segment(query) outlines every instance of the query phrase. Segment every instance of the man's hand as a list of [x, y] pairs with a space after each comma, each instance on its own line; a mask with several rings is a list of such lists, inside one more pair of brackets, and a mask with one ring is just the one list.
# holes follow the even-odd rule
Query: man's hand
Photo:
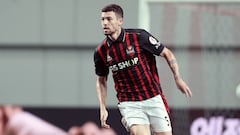
[[192, 93], [190, 89], [186, 83], [180, 78], [177, 78], [175, 81], [178, 88], [179, 89], [180, 89], [182, 93], [183, 93], [188, 97], [192, 97]]
[[104, 128], [110, 128], [110, 124], [109, 126], [106, 122], [108, 117], [108, 111], [105, 109], [101, 109], [100, 116], [101, 114], [100, 118], [101, 122], [101, 126]]

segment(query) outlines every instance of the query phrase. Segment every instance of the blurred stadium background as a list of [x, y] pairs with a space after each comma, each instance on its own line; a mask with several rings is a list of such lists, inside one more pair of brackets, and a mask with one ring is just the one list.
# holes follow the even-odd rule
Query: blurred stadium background
[[[181, 73], [193, 92], [193, 98], [188, 99], [177, 90], [171, 72], [163, 58], [157, 58], [160, 76], [165, 95], [172, 110], [173, 126], [176, 135], [240, 135], [240, 99], [236, 95], [236, 88], [240, 83], [240, 3], [236, 1], [183, 1], [139, 0], [125, 1], [101, 0], [0, 0], [0, 104], [15, 104], [23, 106], [28, 110], [49, 121], [65, 129], [69, 128], [70, 124], [81, 124], [88, 120], [92, 120], [99, 124], [98, 117], [98, 101], [95, 88], [95, 77], [93, 61], [93, 52], [95, 48], [103, 39], [100, 22], [101, 7], [110, 3], [116, 3], [121, 5], [125, 11], [124, 28], [143, 28], [149, 31], [164, 44], [175, 52], [179, 64]], [[111, 112], [109, 117], [111, 124], [120, 135], [126, 134], [120, 123], [120, 116], [116, 107], [117, 102], [113, 85], [112, 79], [109, 79], [107, 104]]]

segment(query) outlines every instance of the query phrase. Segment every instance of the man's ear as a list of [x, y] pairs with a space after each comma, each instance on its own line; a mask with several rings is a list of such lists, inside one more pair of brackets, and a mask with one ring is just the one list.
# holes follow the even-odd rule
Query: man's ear
[[123, 24], [123, 18], [122, 17], [118, 18], [119, 20], [119, 25], [122, 26]]

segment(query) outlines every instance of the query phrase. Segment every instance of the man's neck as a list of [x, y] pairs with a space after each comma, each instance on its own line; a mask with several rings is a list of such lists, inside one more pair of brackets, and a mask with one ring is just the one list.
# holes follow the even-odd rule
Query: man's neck
[[121, 33], [121, 27], [120, 29], [116, 31], [116, 32], [111, 35], [107, 36], [113, 41], [116, 41], [120, 35]]

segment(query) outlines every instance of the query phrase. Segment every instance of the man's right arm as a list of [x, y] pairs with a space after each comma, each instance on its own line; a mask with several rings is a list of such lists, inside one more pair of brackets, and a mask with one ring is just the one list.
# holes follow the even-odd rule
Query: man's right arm
[[104, 128], [110, 128], [110, 127], [106, 122], [108, 116], [108, 112], [106, 108], [106, 104], [107, 90], [107, 76], [99, 76], [97, 77], [96, 88], [98, 97], [100, 105], [100, 114], [101, 126]]

